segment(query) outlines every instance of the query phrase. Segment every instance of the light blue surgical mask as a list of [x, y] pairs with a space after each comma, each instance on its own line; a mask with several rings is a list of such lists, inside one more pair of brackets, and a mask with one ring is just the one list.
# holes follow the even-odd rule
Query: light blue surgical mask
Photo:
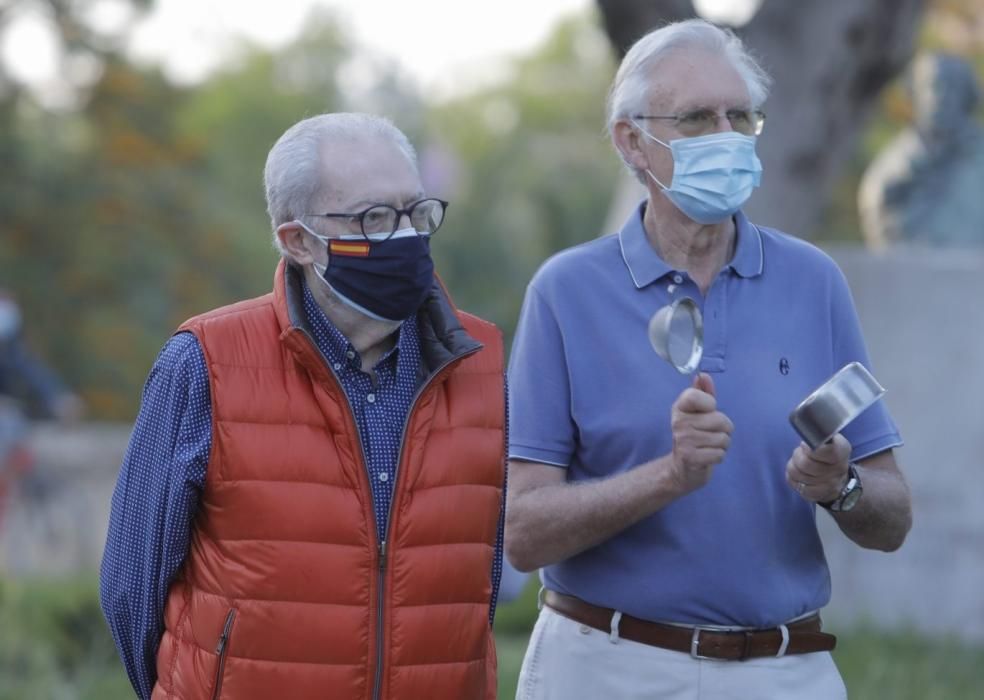
[[673, 178], [669, 187], [660, 182], [649, 169], [645, 171], [660, 187], [673, 204], [691, 219], [702, 224], [713, 224], [724, 220], [734, 214], [750, 197], [753, 189], [760, 184], [762, 165], [755, 152], [756, 138], [732, 131], [672, 140], [667, 144], [648, 133], [636, 121], [632, 122], [646, 137], [671, 150], [674, 165]]

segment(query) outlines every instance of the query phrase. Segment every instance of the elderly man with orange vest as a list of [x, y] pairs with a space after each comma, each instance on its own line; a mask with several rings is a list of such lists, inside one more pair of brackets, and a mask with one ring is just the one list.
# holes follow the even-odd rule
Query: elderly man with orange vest
[[495, 659], [491, 627], [501, 566], [505, 433], [502, 340], [496, 327], [456, 309], [434, 273], [429, 243], [443, 220], [447, 203], [424, 193], [412, 145], [392, 123], [368, 114], [327, 114], [291, 126], [270, 151], [265, 170], [266, 199], [281, 259], [269, 294], [203, 314], [184, 323], [164, 347], [151, 372], [113, 499], [107, 546], [101, 570], [101, 602], [131, 681], [140, 698], [328, 698], [496, 698]]

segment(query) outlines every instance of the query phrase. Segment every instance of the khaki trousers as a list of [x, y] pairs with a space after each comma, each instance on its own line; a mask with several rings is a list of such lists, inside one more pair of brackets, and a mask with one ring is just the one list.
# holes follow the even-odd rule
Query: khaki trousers
[[582, 625], [544, 607], [540, 613], [528, 646], [518, 684], [516, 700], [846, 700], [847, 693], [842, 679], [829, 653], [825, 652], [734, 661], [697, 660], [684, 653], [667, 650], [623, 639], [612, 640], [610, 635]]

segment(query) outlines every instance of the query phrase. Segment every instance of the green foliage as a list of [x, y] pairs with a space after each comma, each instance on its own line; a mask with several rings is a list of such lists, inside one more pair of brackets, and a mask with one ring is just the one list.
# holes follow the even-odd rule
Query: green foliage
[[454, 203], [434, 253], [440, 270], [458, 305], [496, 322], [510, 335], [517, 317], [525, 286], [537, 267], [553, 252], [598, 236], [607, 211], [619, 166], [603, 131], [605, 95], [613, 68], [606, 41], [597, 26], [582, 16], [560, 24], [543, 47], [512, 65], [514, 80], [434, 108], [430, 120], [434, 133], [463, 160], [456, 189], [447, 195]]
[[[21, 700], [25, 698], [50, 698], [54, 700], [122, 700], [134, 696], [99, 609], [96, 578], [93, 574], [71, 579], [0, 582], [0, 700]], [[945, 639], [928, 639], [913, 633], [890, 634], [863, 627], [852, 631], [838, 631], [839, 641], [834, 655], [853, 700], [969, 700], [977, 698], [984, 679], [984, 647]], [[536, 594], [539, 582], [532, 579], [519, 600], [499, 607], [495, 626], [499, 661], [500, 699], [513, 698], [526, 643], [536, 617]]]
[[[554, 252], [600, 235], [619, 166], [604, 130], [604, 98], [615, 64], [595, 14], [578, 15], [560, 23], [541, 46], [511, 61], [505, 79], [445, 102], [426, 101], [393, 66], [367, 55], [328, 12], [312, 15], [303, 34], [284, 49], [272, 52], [244, 44], [221, 71], [195, 87], [175, 87], [156, 70], [134, 66], [123, 55], [79, 33], [71, 12], [80, 12], [84, 3], [64, 5], [63, 34], [88, 45], [104, 67], [99, 80], [83, 89], [71, 110], [45, 110], [23, 89], [5, 89], [0, 67], [0, 201], [0, 285], [16, 294], [26, 312], [28, 339], [86, 400], [93, 418], [131, 420], [144, 378], [159, 348], [180, 321], [211, 308], [269, 291], [275, 259], [262, 190], [262, 171], [268, 149], [284, 130], [301, 118], [326, 111], [365, 110], [389, 115], [416, 143], [424, 171], [432, 171], [432, 194], [451, 200], [447, 222], [433, 245], [439, 271], [459, 306], [497, 322], [511, 338], [526, 284], [538, 266]], [[907, 123], [908, 107], [901, 81], [890, 89], [835, 193], [822, 238], [858, 240], [856, 186], [867, 162]], [[925, 47], [950, 46], [953, 32], [981, 0], [936, 0], [921, 41]], [[984, 51], [978, 42], [960, 50], [984, 67]]]
[[122, 700], [133, 697], [133, 692], [117, 658], [116, 650], [99, 609], [96, 581], [93, 575], [70, 580], [12, 582], [0, 580], [0, 700], [22, 700], [26, 698], [49, 698], [53, 700]]
[[531, 575], [519, 598], [508, 603], [497, 605], [494, 627], [496, 634], [509, 635], [527, 636], [531, 633], [536, 617], [538, 592], [541, 585], [538, 575]]
[[604, 94], [612, 68], [606, 40], [590, 16], [564, 22], [541, 48], [513, 62], [514, 79], [444, 104], [427, 104], [402, 81], [397, 66], [365, 60], [329, 13], [313, 15], [304, 33], [282, 51], [270, 52], [245, 44], [222, 71], [196, 87], [173, 86], [156, 70], [137, 67], [113, 51], [102, 52], [103, 75], [84, 93], [75, 109], [55, 112], [42, 109], [26, 91], [0, 95], [0, 151], [9, 165], [0, 175], [0, 284], [16, 293], [26, 313], [28, 338], [86, 400], [92, 417], [132, 420], [146, 373], [164, 340], [182, 320], [216, 306], [268, 292], [276, 262], [262, 188], [262, 172], [268, 150], [284, 130], [302, 118], [327, 111], [364, 110], [386, 114], [409, 133], [422, 155], [438, 149], [448, 155], [457, 173], [432, 193], [452, 200], [448, 221], [434, 247], [440, 272], [460, 307], [490, 318], [511, 332], [528, 279], [541, 261], [556, 250], [598, 235], [618, 166], [602, 132]]
[[42, 109], [26, 91], [0, 93], [0, 152], [6, 158], [0, 188], [0, 285], [14, 292], [25, 311], [27, 337], [84, 397], [94, 418], [132, 419], [147, 370], [165, 339], [182, 320], [211, 308], [269, 291], [276, 261], [263, 197], [262, 172], [267, 152], [282, 132], [304, 116], [351, 107], [341, 93], [338, 77], [353, 52], [329, 16], [315, 16], [295, 44], [276, 54], [245, 46], [235, 64], [196, 88], [176, 88], [155, 70], [139, 68], [112, 51], [102, 55], [103, 73], [76, 109], [57, 113]]

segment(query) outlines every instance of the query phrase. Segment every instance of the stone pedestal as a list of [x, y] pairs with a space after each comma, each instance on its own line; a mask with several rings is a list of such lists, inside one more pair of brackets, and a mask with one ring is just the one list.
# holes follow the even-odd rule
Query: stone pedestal
[[853, 292], [873, 364], [873, 373], [887, 391], [884, 398], [907, 443], [896, 454], [913, 492], [914, 527], [902, 549], [892, 554], [865, 551], [848, 542], [825, 513], [818, 514], [833, 579], [833, 601], [824, 616], [837, 627], [865, 619], [880, 627], [897, 628], [909, 626], [930, 634], [951, 633], [967, 639], [984, 640], [984, 252], [963, 252], [897, 247], [879, 255], [853, 248], [828, 248], [846, 274]]

